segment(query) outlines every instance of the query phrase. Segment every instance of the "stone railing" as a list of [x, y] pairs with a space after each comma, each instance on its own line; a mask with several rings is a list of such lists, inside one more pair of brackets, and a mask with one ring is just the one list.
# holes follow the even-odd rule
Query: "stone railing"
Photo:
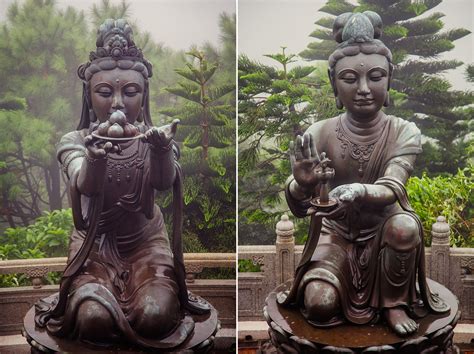
[[[263, 319], [262, 312], [266, 296], [278, 285], [292, 278], [296, 267], [301, 257], [303, 246], [295, 245], [293, 234], [294, 230], [293, 223], [289, 220], [287, 215], [283, 215], [276, 227], [276, 245], [256, 246], [239, 246], [238, 251], [239, 259], [250, 259], [254, 265], [260, 265], [261, 272], [238, 272], [238, 286], [239, 294], [238, 315], [239, 321], [259, 321]], [[430, 248], [426, 248], [426, 267], [427, 275], [432, 279], [446, 286], [458, 297], [462, 313], [461, 322], [474, 322], [474, 248], [449, 248], [449, 241], [450, 229], [444, 217], [438, 217], [437, 221], [432, 228], [432, 244]]]
[[[7, 288], [0, 288], [0, 336], [20, 333], [24, 316], [29, 308], [39, 299], [50, 295], [58, 291], [58, 285], [43, 285], [43, 278], [50, 272], [62, 272], [66, 265], [66, 256], [56, 258], [34, 259], [0, 261], [0, 274], [25, 274], [32, 282], [32, 286], [27, 286]], [[202, 279], [195, 277], [206, 268], [235, 268], [235, 253], [185, 253], [184, 257], [188, 287], [192, 292], [206, 299], [218, 310], [222, 328], [235, 328], [236, 318], [235, 319], [236, 285], [235, 279]]]

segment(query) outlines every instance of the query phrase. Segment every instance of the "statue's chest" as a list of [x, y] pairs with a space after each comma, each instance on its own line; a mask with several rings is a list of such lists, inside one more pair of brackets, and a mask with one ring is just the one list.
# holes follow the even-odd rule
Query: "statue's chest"
[[144, 165], [144, 161], [136, 148], [135, 151], [129, 152], [125, 151], [121, 154], [112, 154], [108, 157], [104, 187], [105, 188], [104, 192], [106, 204], [113, 203], [119, 199], [123, 195], [136, 192], [137, 188], [142, 182], [142, 178]]
[[375, 135], [373, 138], [361, 137], [357, 137], [352, 135], [343, 129], [338, 125], [331, 137], [331, 143], [328, 147], [328, 156], [332, 161], [332, 166], [336, 172], [334, 183], [336, 186], [342, 184], [349, 183], [360, 182], [364, 179], [364, 175], [368, 173], [368, 169], [373, 168], [373, 164], [371, 160], [375, 159], [377, 154], [377, 149], [380, 149], [380, 134]]

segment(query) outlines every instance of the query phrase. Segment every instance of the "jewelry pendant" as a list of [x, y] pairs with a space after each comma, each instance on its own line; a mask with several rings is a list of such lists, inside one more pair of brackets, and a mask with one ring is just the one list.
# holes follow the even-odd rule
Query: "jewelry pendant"
[[363, 175], [363, 166], [364, 162], [361, 158], [359, 161], [359, 167], [358, 172], [360, 177], [364, 176]]

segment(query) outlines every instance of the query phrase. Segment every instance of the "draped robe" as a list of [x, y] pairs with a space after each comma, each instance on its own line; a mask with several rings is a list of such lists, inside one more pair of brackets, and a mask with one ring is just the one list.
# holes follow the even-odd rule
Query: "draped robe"
[[[404, 307], [415, 316], [422, 316], [428, 311], [444, 313], [450, 309], [436, 294], [431, 293], [426, 282], [423, 239], [421, 222], [409, 204], [404, 185], [395, 177], [384, 174], [390, 164], [396, 164], [411, 173], [412, 167], [403, 156], [421, 154], [421, 134], [414, 124], [393, 116], [386, 116], [386, 121], [374, 144], [362, 144], [344, 128], [341, 117], [336, 117], [313, 125], [307, 131], [317, 143], [318, 150], [326, 152], [335, 168], [336, 177], [330, 186], [331, 190], [339, 185], [352, 183], [375, 184], [383, 185], [391, 189], [396, 197], [396, 202], [384, 207], [365, 205], [360, 205], [356, 202], [345, 205], [345, 211], [339, 219], [322, 218], [313, 214], [307, 240], [300, 263], [297, 268], [291, 290], [278, 294], [278, 303], [285, 305], [296, 305], [301, 308], [303, 315], [307, 316], [303, 301], [305, 287], [310, 281], [317, 280], [327, 282], [335, 287], [339, 295], [341, 307], [340, 315], [325, 323], [311, 322], [317, 326], [333, 326], [345, 321], [360, 324], [368, 323], [376, 318], [382, 308]], [[403, 262], [408, 265], [402, 276], [388, 266], [391, 250], [386, 244], [382, 231], [386, 220], [398, 214], [404, 214], [413, 218], [418, 226], [420, 243], [411, 255], [407, 255]], [[311, 205], [309, 199], [301, 200], [294, 199], [289, 190], [290, 178], [286, 190], [286, 199], [293, 214], [298, 217], [305, 217]], [[362, 173], [357, 174], [354, 170], [358, 163]], [[360, 158], [354, 162], [354, 157]]]
[[[52, 302], [41, 300], [36, 304], [35, 321], [38, 326], [47, 328], [51, 334], [61, 337], [77, 337], [78, 308], [85, 300], [92, 300], [105, 307], [113, 319], [118, 336], [130, 343], [146, 347], [166, 349], [175, 347], [185, 341], [194, 330], [194, 322], [191, 316], [185, 313], [185, 308], [195, 313], [203, 313], [208, 311], [207, 307], [188, 297], [186, 286], [181, 240], [181, 223], [182, 203], [181, 170], [176, 160], [175, 167], [177, 176], [173, 189], [173, 241], [171, 246], [160, 209], [154, 202], [155, 193], [150, 181], [149, 144], [137, 140], [120, 154], [109, 154], [107, 161], [108, 166], [103, 191], [97, 195], [89, 197], [80, 194], [76, 186], [77, 173], [70, 176], [69, 187], [75, 227], [70, 237], [68, 261], [61, 283], [59, 294]], [[139, 295], [150, 290], [157, 301], [164, 296], [171, 299], [173, 316], [168, 319], [174, 330], [160, 334], [157, 327], [157, 338], [146, 338], [138, 334], [130, 323], [140, 315], [136, 310], [137, 303], [143, 300]], [[86, 129], [65, 134], [58, 145], [58, 157], [67, 175], [69, 165], [73, 159], [85, 157], [84, 137], [90, 133]], [[141, 220], [138, 216], [144, 216], [147, 221], [136, 226], [132, 232], [123, 233], [120, 225], [125, 225], [130, 218]], [[175, 157], [179, 152], [173, 147]], [[109, 198], [118, 195], [115, 201]]]

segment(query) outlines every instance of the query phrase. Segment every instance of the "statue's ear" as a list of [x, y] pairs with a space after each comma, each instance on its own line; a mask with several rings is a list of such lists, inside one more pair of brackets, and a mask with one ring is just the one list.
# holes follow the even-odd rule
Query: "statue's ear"
[[332, 72], [330, 68], [328, 68], [328, 75], [334, 95], [337, 97], [338, 93], [336, 87], [336, 86]]
[[387, 91], [389, 91], [391, 87], [391, 84], [393, 76], [394, 66], [393, 64], [389, 62], [389, 67], [388, 84]]

